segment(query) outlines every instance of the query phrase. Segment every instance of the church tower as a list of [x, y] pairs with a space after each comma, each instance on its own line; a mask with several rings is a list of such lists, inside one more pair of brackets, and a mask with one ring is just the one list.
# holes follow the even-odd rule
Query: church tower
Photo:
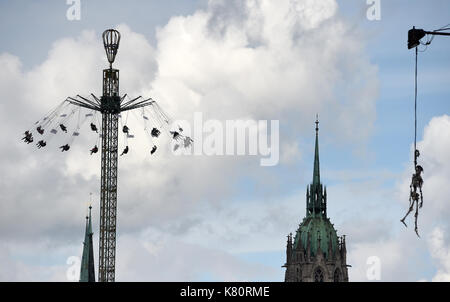
[[85, 238], [83, 244], [83, 251], [81, 263], [80, 276], [80, 282], [95, 282], [94, 254], [93, 251], [93, 240], [92, 238], [93, 234], [92, 230], [91, 213], [91, 206], [89, 206], [89, 216], [86, 216], [86, 223]]
[[315, 152], [312, 184], [307, 186], [306, 199], [306, 215], [293, 237], [292, 233], [288, 235], [286, 254], [285, 273], [285, 282], [348, 282], [348, 275], [346, 259], [346, 248], [345, 235], [339, 238], [333, 225], [327, 216], [327, 196], [326, 187], [323, 187], [320, 181], [319, 156], [318, 135], [318, 120], [316, 120], [316, 127]]

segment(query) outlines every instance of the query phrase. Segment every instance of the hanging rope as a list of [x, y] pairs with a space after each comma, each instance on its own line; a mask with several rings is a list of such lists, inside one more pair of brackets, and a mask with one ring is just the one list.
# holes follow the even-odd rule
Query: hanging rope
[[418, 49], [416, 46], [415, 51], [415, 91], [414, 110], [415, 129], [414, 134], [414, 167], [416, 167], [417, 163], [417, 158], [416, 153], [417, 147], [416, 149], [417, 137], [417, 75], [418, 55]]
[[128, 116], [128, 111], [125, 118], [125, 126], [122, 121], [123, 120], [122, 115], [119, 115], [120, 127], [120, 131], [124, 133], [123, 134], [124, 139], [123, 140], [123, 150], [121, 154], [120, 154], [121, 156], [127, 154], [129, 150], [128, 143], [128, 133], [123, 132], [123, 128], [124, 130], [124, 126], [129, 127], [127, 126]]
[[96, 122], [98, 126], [98, 133], [97, 140], [95, 145], [98, 146], [99, 146], [100, 142], [100, 138], [102, 138], [102, 132], [103, 128], [101, 122], [102, 124], [101, 117], [100, 119], [96, 113], [95, 119], [96, 117]]
[[155, 145], [152, 138], [151, 133], [151, 129], [150, 131], [148, 125], [150, 122], [150, 128], [153, 128], [153, 126], [151, 122], [147, 116], [146, 117], [145, 111], [145, 107], [143, 107], [142, 110], [142, 118], [144, 122], [144, 132], [146, 133], [147, 139], [149, 142], [151, 146], [153, 146]]
[[68, 143], [66, 143], [70, 146], [73, 142], [76, 136], [77, 138], [80, 134], [79, 132], [82, 126], [88, 119], [93, 112], [93, 110], [90, 111], [90, 113], [85, 115], [82, 121], [81, 118], [81, 107], [80, 110], [78, 112], [78, 116], [77, 125], [74, 131], [69, 139]]
[[46, 135], [48, 131], [49, 125], [51, 126], [51, 125], [64, 109], [67, 107], [68, 103], [66, 101], [62, 101], [58, 106], [51, 110], [41, 119], [34, 123], [35, 124], [27, 129], [29, 129], [28, 131], [32, 133], [38, 132], [41, 135]]
[[[35, 142], [33, 136], [35, 131], [38, 135], [37, 147], [40, 148], [47, 146], [47, 142], [60, 135], [64, 137], [65, 144], [59, 147], [62, 152], [69, 151], [73, 142], [80, 134], [80, 129], [85, 122], [90, 122], [90, 131], [96, 132], [97, 135], [94, 147], [90, 149], [91, 155], [99, 151], [98, 147], [101, 143], [101, 139], [103, 135], [101, 126], [103, 122], [97, 111], [92, 109], [88, 113], [84, 114], [85, 108], [77, 105], [66, 99], [55, 108], [49, 111], [46, 116], [36, 122], [26, 131], [22, 140], [28, 144]], [[162, 132], [175, 141], [174, 151], [181, 147], [189, 147], [193, 141], [190, 137], [183, 135], [183, 130], [179, 125], [175, 127], [172, 119], [159, 105], [155, 100], [149, 99], [152, 100], [142, 107], [142, 116], [132, 110], [132, 116], [140, 123], [144, 122], [144, 131], [151, 146], [150, 154], [155, 154], [157, 147], [157, 139]], [[127, 154], [129, 149], [128, 145], [129, 139], [135, 137], [135, 133], [132, 133], [128, 126], [128, 118], [130, 114], [130, 109], [126, 112], [119, 116], [119, 121], [123, 135], [123, 151], [121, 155]], [[72, 126], [72, 119], [75, 115], [79, 115], [75, 119], [76, 125]], [[128, 96], [124, 96], [123, 100], [127, 99], [127, 102], [133, 102]], [[69, 130], [73, 127], [73, 131]]]
[[[418, 47], [415, 47], [415, 80], [414, 103], [414, 169], [415, 173], [413, 174], [410, 186], [409, 207], [408, 211], [405, 216], [400, 221], [406, 226], [405, 220], [408, 215], [416, 208], [415, 213], [415, 231], [418, 237], [420, 237], [418, 233], [418, 225], [417, 225], [419, 210], [423, 204], [423, 197], [422, 190], [423, 180], [421, 176], [423, 169], [420, 165], [417, 164], [417, 158], [421, 155], [417, 147], [417, 86], [417, 81], [418, 75], [417, 71], [418, 67]], [[420, 204], [418, 203], [420, 198]]]

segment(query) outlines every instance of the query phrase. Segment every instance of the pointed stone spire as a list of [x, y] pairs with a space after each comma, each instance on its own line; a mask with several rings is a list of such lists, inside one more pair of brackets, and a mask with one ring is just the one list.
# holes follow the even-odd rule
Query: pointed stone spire
[[318, 119], [318, 115], [316, 115], [316, 126], [315, 130], [316, 130], [315, 149], [314, 165], [313, 176], [313, 185], [319, 185], [320, 183], [320, 174], [319, 159], [319, 155], [318, 136], [319, 127], [318, 129], [319, 122]]
[[317, 114], [316, 119], [316, 127], [315, 152], [314, 161], [313, 176], [313, 180], [311, 184], [307, 190], [307, 216], [312, 216], [314, 217], [318, 215], [321, 216], [326, 217], [326, 193], [323, 192], [323, 187], [320, 181], [320, 170], [319, 157], [318, 134], [318, 125], [319, 123]]
[[93, 244], [92, 235], [93, 237], [92, 226], [91, 211], [92, 207], [89, 205], [89, 216], [86, 216], [86, 223], [85, 238], [83, 244], [83, 251], [81, 264], [80, 275], [80, 282], [95, 282], [94, 254], [93, 251]]
[[287, 244], [286, 255], [287, 261], [286, 259], [286, 264], [289, 264], [291, 262], [292, 254], [292, 233], [290, 233], [287, 237]]
[[[348, 282], [348, 266], [346, 263], [346, 249], [345, 238], [337, 237], [337, 232], [327, 215], [327, 187], [321, 183], [320, 175], [319, 152], [318, 134], [319, 126], [318, 115], [315, 122], [315, 145], [313, 175], [313, 179], [311, 183], [307, 185], [306, 196], [306, 215], [297, 230], [292, 250], [288, 243], [287, 251], [292, 254], [291, 258], [291, 262], [286, 265], [285, 281], [290, 282], [309, 281], [322, 280], [327, 282], [335, 280]], [[316, 274], [321, 278], [315, 278], [316, 268], [320, 266], [320, 273]], [[339, 278], [334, 277], [339, 272]]]

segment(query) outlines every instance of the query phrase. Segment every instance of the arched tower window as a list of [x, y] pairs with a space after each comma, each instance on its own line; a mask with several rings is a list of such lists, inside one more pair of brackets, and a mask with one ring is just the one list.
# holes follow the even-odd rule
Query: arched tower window
[[341, 273], [339, 269], [340, 268], [337, 268], [334, 273], [334, 282], [341, 282]]
[[317, 268], [314, 273], [314, 282], [324, 282], [324, 278], [322, 270], [319, 268]]

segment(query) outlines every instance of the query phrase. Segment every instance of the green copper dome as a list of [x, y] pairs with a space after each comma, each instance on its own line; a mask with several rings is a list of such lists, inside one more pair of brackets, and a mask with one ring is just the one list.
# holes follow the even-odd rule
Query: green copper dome
[[319, 247], [319, 241], [320, 243], [320, 247], [326, 258], [330, 258], [329, 251], [334, 255], [338, 246], [338, 239], [337, 234], [326, 213], [327, 198], [326, 187], [324, 188], [320, 181], [319, 156], [318, 133], [318, 121], [316, 121], [316, 129], [315, 152], [313, 174], [313, 182], [307, 187], [306, 200], [306, 215], [299, 227], [296, 233], [294, 243], [294, 248], [298, 247], [299, 242], [301, 242], [301, 246], [305, 251], [309, 250], [311, 255], [315, 256]]
[[[334, 255], [337, 249], [338, 245], [338, 238], [337, 233], [333, 226], [328, 218], [320, 216], [314, 217], [305, 217], [296, 233], [294, 243], [294, 248], [297, 248], [299, 242], [301, 242], [301, 246], [305, 249], [309, 249], [312, 256], [315, 256], [319, 247], [319, 240], [320, 242], [320, 247], [326, 258], [328, 259]], [[329, 255], [329, 249], [330, 245], [332, 255]]]

